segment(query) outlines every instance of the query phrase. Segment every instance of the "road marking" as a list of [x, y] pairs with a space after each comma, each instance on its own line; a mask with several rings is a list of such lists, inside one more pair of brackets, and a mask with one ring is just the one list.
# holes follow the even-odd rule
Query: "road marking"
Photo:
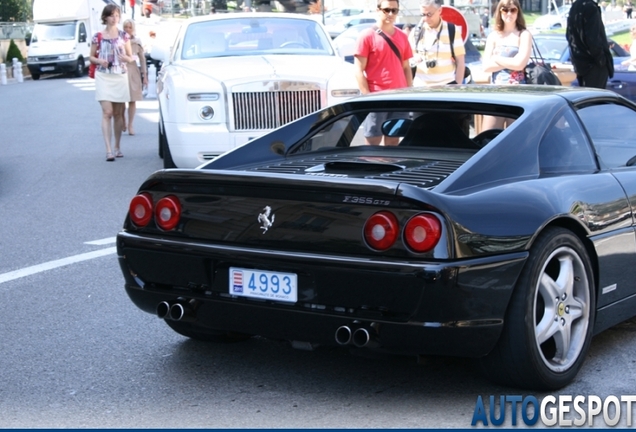
[[32, 266], [6, 273], [0, 275], [0, 284], [17, 279], [57, 268], [80, 262], [97, 258], [116, 253], [116, 246], [95, 251], [77, 255]]
[[96, 245], [100, 246], [103, 245], [111, 244], [116, 242], [116, 237], [111, 237], [92, 241], [84, 242], [84, 244], [91, 245]]

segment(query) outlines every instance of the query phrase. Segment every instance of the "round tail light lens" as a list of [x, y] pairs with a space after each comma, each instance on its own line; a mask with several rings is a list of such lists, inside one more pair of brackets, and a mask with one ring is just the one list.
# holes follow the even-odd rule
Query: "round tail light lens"
[[413, 251], [421, 253], [429, 251], [435, 247], [441, 238], [441, 223], [437, 217], [431, 214], [420, 214], [411, 218], [406, 224], [404, 232], [404, 239], [406, 243]]
[[395, 242], [399, 234], [399, 228], [396, 216], [392, 213], [383, 211], [373, 214], [366, 222], [364, 228], [364, 238], [368, 245], [373, 249], [382, 251], [391, 247]]
[[170, 230], [174, 229], [180, 220], [181, 212], [181, 206], [179, 200], [173, 196], [167, 196], [158, 201], [155, 208], [155, 219], [158, 226], [164, 230]]
[[145, 192], [134, 197], [131, 201], [129, 208], [129, 215], [132, 222], [139, 227], [145, 227], [151, 220], [153, 213], [153, 207], [151, 195]]

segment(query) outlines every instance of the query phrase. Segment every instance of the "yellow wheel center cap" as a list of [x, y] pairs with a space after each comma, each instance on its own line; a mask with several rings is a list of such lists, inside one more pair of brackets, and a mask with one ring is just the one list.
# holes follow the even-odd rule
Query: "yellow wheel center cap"
[[565, 307], [564, 303], [560, 302], [557, 309], [558, 310], [558, 314], [559, 316], [563, 316], [565, 312]]

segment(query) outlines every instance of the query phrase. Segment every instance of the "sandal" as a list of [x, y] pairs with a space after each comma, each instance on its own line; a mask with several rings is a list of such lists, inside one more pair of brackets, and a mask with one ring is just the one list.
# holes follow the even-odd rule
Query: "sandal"
[[115, 157], [120, 158], [124, 157], [123, 153], [119, 150], [116, 150]]
[[107, 152], [106, 157], [106, 161], [114, 161], [115, 159], [115, 158], [112, 152]]

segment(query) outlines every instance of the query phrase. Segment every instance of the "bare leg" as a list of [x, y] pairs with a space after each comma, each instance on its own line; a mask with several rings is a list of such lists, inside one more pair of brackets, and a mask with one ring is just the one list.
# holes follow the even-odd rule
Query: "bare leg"
[[113, 105], [110, 101], [99, 101], [102, 108], [102, 121], [101, 125], [102, 131], [107, 153], [112, 153], [111, 141], [112, 133], [113, 106]]
[[399, 137], [392, 137], [384, 136], [384, 146], [397, 146], [399, 143]]
[[128, 131], [129, 135], [135, 135], [135, 132], [133, 127], [133, 123], [134, 117], [136, 113], [136, 102], [132, 101], [128, 103]]
[[124, 108], [122, 114], [123, 127], [122, 130], [124, 132], [126, 132], [127, 129], [126, 124], [126, 107], [124, 103]]
[[493, 116], [484, 115], [483, 117], [481, 130], [483, 131], [491, 129], [503, 129], [506, 118]]
[[366, 144], [368, 145], [372, 145], [376, 146], [380, 145], [382, 140], [382, 136], [378, 136], [376, 137], [365, 137]]
[[120, 145], [123, 126], [123, 111], [125, 107], [125, 103], [112, 103], [113, 108], [114, 124], [114, 130], [115, 144], [114, 148], [115, 152], [120, 152]]

